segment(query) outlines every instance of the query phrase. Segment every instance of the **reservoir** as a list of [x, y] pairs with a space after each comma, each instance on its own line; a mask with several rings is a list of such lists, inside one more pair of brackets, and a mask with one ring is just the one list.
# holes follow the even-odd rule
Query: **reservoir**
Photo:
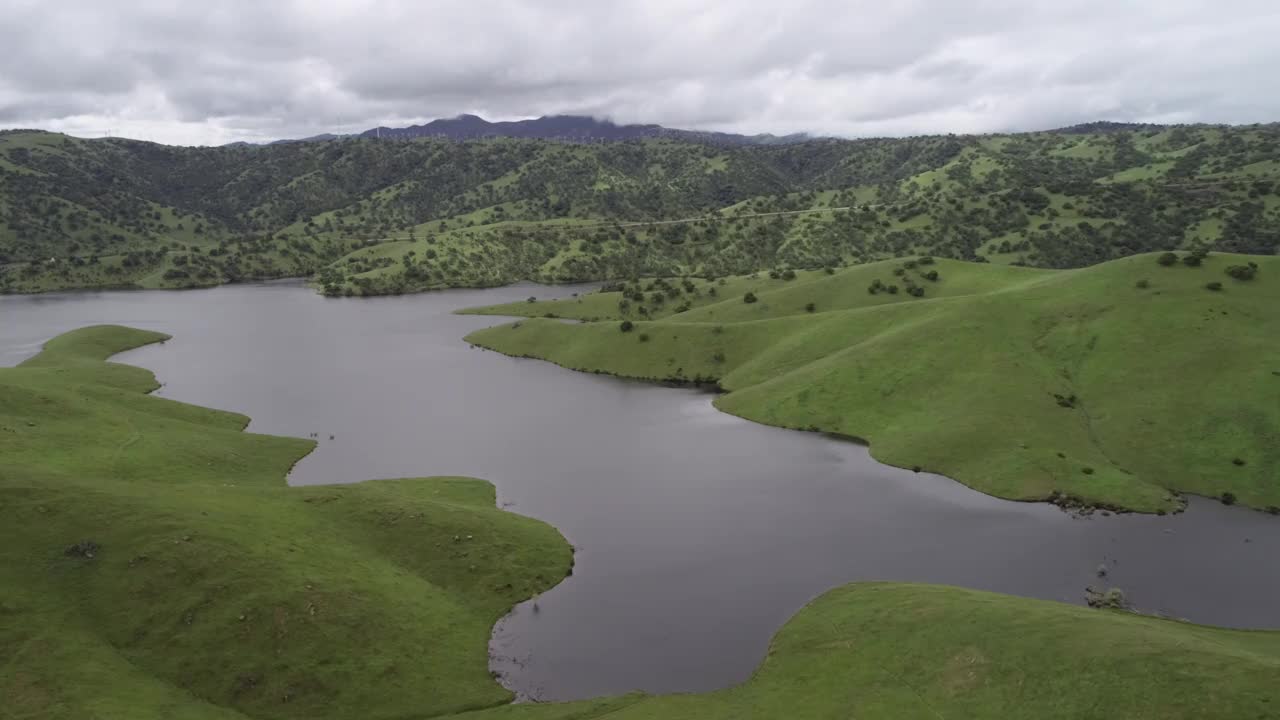
[[60, 332], [91, 324], [112, 323], [168, 332], [174, 339], [115, 357], [156, 372], [164, 397], [248, 414], [253, 432], [320, 438], [318, 448], [295, 467], [289, 483], [314, 484], [432, 475], [483, 477], [497, 485], [500, 506], [554, 524], [576, 548], [575, 574], [538, 599], [520, 605], [494, 629], [491, 664], [506, 685], [528, 699], [564, 700], [637, 690], [664, 692], [712, 690], [745, 680], [763, 659], [773, 633], [811, 598], [835, 586], [860, 579], [943, 583], [1082, 604], [1086, 585], [1121, 587], [1139, 609], [1210, 624], [1244, 627], [1280, 627], [1280, 518], [1195, 497], [1181, 516], [1072, 516], [1050, 505], [997, 500], [940, 476], [881, 466], [862, 446], [817, 435], [766, 427], [717, 412], [709, 394], [578, 373], [547, 364], [468, 347], [463, 336], [502, 319], [452, 314], [456, 308], [572, 294], [588, 288], [525, 286], [364, 299], [323, 298], [297, 281], [175, 292], [85, 292], [0, 297], [0, 365], [15, 365]]

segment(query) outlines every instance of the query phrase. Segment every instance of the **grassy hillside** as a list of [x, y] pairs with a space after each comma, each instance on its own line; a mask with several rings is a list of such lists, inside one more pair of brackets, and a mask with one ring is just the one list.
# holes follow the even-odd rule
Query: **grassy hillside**
[[1280, 125], [1240, 127], [1091, 127], [1065, 132], [854, 140], [819, 140], [776, 146], [724, 146], [695, 141], [659, 140], [588, 144], [516, 139], [380, 141], [372, 138], [217, 148], [176, 148], [120, 139], [84, 140], [35, 131], [0, 131], [0, 291], [17, 292], [110, 285], [174, 287], [289, 275], [315, 275], [318, 287], [331, 294], [386, 294], [456, 286], [489, 286], [525, 279], [553, 282], [675, 276], [710, 278], [772, 270], [817, 269], [919, 254], [1056, 268], [1078, 267], [1143, 252], [1206, 245], [1225, 251], [1275, 255], [1280, 239]]
[[[757, 283], [749, 304], [745, 293], [652, 321], [626, 319], [612, 297], [515, 304], [532, 319], [472, 333], [468, 341], [509, 354], [541, 358], [575, 369], [648, 379], [714, 381], [730, 392], [716, 399], [717, 408], [752, 420], [792, 428], [819, 430], [868, 439], [875, 457], [890, 464], [939, 472], [992, 495], [1038, 501], [1061, 493], [1095, 503], [1146, 511], [1174, 510], [1180, 503], [1171, 491], [1222, 496], [1264, 509], [1280, 505], [1280, 325], [1280, 263], [1275, 258], [1212, 254], [1193, 268], [1184, 257], [1167, 267], [1154, 255], [1143, 255], [1080, 270], [1047, 271], [924, 259], [879, 263], [776, 282], [736, 280], [737, 288]], [[536, 318], [544, 309], [562, 315], [579, 300], [612, 320], [574, 324]], [[1234, 279], [1228, 267], [1255, 265], [1252, 279]]]
[[1275, 678], [1280, 671], [1280, 633], [1223, 630], [1121, 613], [930, 585], [859, 583], [834, 590], [818, 598], [786, 624], [773, 640], [767, 659], [747, 683], [722, 691], [697, 695], [633, 696], [575, 703], [508, 706], [466, 716], [477, 719], [582, 720], [606, 717], [610, 720], [772, 718], [899, 720], [948, 718], [1063, 719], [1274, 718], [1280, 716]]
[[[583, 320], [622, 319], [664, 319], [681, 322], [737, 322], [840, 309], [850, 309], [891, 304], [916, 299], [910, 288], [917, 288], [918, 297], [949, 297], [995, 291], [1045, 277], [1050, 271], [1014, 266], [992, 266], [928, 257], [906, 268], [901, 260], [880, 261], [839, 270], [772, 272], [705, 280], [699, 278], [651, 279], [607, 284], [599, 291], [568, 298], [539, 302], [519, 302], [465, 309], [462, 313], [528, 317], [551, 317]], [[749, 292], [757, 301], [743, 302]], [[880, 290], [868, 292], [878, 280]]]
[[0, 369], [0, 675], [1, 716], [19, 718], [389, 718], [424, 717], [505, 703], [511, 696], [488, 676], [486, 644], [492, 625], [512, 604], [555, 585], [572, 565], [570, 549], [554, 528], [495, 508], [492, 485], [462, 478], [378, 481], [346, 486], [286, 488], [283, 475], [313, 446], [311, 441], [243, 433], [246, 417], [144, 395], [157, 385], [147, 370], [104, 362], [113, 353], [166, 337], [120, 327], [93, 327], [63, 335], [20, 367]]

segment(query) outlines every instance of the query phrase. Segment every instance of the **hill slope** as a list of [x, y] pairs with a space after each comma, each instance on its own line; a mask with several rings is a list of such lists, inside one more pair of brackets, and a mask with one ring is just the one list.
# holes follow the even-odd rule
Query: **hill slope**
[[773, 269], [816, 269], [916, 254], [1056, 268], [1078, 267], [1143, 252], [1204, 245], [1227, 251], [1274, 255], [1280, 240], [1280, 125], [1241, 127], [1101, 128], [1015, 135], [852, 140], [821, 139], [777, 145], [725, 144], [685, 135], [589, 144], [524, 138], [379, 140], [367, 138], [215, 148], [176, 148], [120, 139], [84, 140], [34, 131], [0, 131], [0, 292], [103, 286], [180, 287], [263, 277], [314, 275], [326, 293], [385, 294], [457, 286], [497, 285], [523, 279], [553, 282], [686, 275], [708, 278]]
[[[1150, 254], [1079, 270], [1054, 272], [928, 260], [881, 263], [781, 280], [736, 279], [740, 294], [712, 302], [702, 287], [698, 306], [651, 322], [636, 318], [634, 302], [626, 311], [635, 327], [622, 333], [618, 321], [572, 324], [536, 318], [471, 334], [468, 341], [512, 355], [543, 358], [574, 369], [653, 379], [716, 382], [730, 393], [715, 400], [720, 409], [758, 422], [869, 439], [874, 457], [891, 464], [939, 472], [990, 494], [1029, 501], [1064, 494], [1095, 503], [1147, 511], [1176, 509], [1178, 501], [1168, 490], [1216, 496], [1227, 493], [1256, 508], [1280, 507], [1280, 315], [1280, 262], [1273, 258], [1213, 254], [1196, 267], [1162, 265]], [[484, 308], [484, 312], [570, 315], [579, 300], [595, 317], [621, 319], [621, 298], [602, 296]], [[1257, 276], [1239, 281], [1224, 271], [1254, 262]]]

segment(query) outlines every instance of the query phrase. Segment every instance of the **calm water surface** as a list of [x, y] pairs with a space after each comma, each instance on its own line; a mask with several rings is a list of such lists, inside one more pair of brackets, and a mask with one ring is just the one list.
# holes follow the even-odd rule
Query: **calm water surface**
[[297, 466], [289, 481], [301, 485], [438, 473], [486, 477], [498, 486], [500, 505], [554, 523], [578, 549], [575, 574], [536, 602], [521, 606], [495, 629], [491, 650], [507, 685], [530, 698], [569, 699], [639, 689], [655, 692], [711, 690], [744, 680], [762, 659], [772, 633], [807, 601], [833, 586], [860, 579], [939, 582], [1078, 603], [1102, 562], [1139, 607], [1213, 624], [1280, 627], [1280, 519], [1197, 499], [1183, 516], [1073, 518], [1050, 506], [999, 501], [937, 476], [880, 466], [858, 445], [761, 426], [716, 412], [706, 394], [574, 373], [549, 364], [469, 348], [461, 337], [497, 320], [450, 314], [458, 307], [568, 294], [576, 289], [529, 286], [375, 299], [326, 299], [293, 282], [178, 292], [119, 292], [0, 297], [0, 366], [18, 363], [49, 337], [86, 324], [116, 323], [171, 332], [173, 340], [116, 357], [156, 371], [167, 397], [249, 414], [254, 432], [323, 437], [319, 448]]

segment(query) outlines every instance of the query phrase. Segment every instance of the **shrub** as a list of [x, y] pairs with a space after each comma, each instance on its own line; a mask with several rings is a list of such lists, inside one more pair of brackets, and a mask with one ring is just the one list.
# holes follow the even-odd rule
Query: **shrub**
[[1205, 288], [1211, 291], [1221, 291], [1223, 286], [1221, 282], [1214, 281], [1206, 284]]
[[1257, 266], [1255, 262], [1250, 262], [1246, 265], [1239, 265], [1229, 266], [1225, 271], [1227, 275], [1237, 280], [1246, 281], [1252, 280], [1256, 274], [1257, 270]]
[[937, 282], [939, 279], [939, 273], [935, 270], [931, 270], [926, 273], [922, 276], [927, 280], [933, 282]]
[[534, 303], [536, 302], [536, 298], [535, 296], [531, 296], [527, 298], [526, 302], [529, 303]]
[[640, 333], [638, 336], [638, 340], [643, 343], [643, 342], [647, 342], [650, 340], [650, 336], [646, 333]]
[[629, 320], [623, 320], [619, 327], [622, 333], [631, 332], [634, 328], [634, 324]]
[[810, 302], [806, 304], [805, 309], [807, 312], [812, 313], [816, 311], [816, 306], [814, 302]]
[[888, 285], [887, 291], [891, 294], [896, 294], [900, 291], [897, 285]]
[[796, 279], [796, 275], [795, 271], [791, 269], [786, 269], [781, 275], [782, 279], [787, 281]]
[[1091, 475], [1095, 472], [1093, 468], [1089, 467], [1085, 467], [1081, 470], [1084, 475]]
[[1232, 459], [1232, 463], [1237, 466], [1243, 466], [1247, 463], [1241, 458], [1236, 458]]
[[934, 258], [928, 255], [920, 257], [917, 261], [919, 265], [930, 265], [934, 263]]
[[1176, 253], [1172, 252], [1165, 252], [1159, 256], [1157, 262], [1162, 266], [1168, 267], [1174, 265], [1178, 262], [1178, 257]]
[[1231, 492], [1227, 491], [1222, 493], [1220, 497], [1220, 500], [1223, 505], [1234, 505], [1237, 499], [1235, 495]]
[[89, 559], [93, 559], [101, 547], [97, 542], [90, 540], [85, 540], [70, 546], [64, 551], [64, 555], [71, 557], [80, 557]]
[[1085, 589], [1087, 604], [1091, 607], [1098, 608], [1123, 610], [1128, 608], [1129, 604], [1124, 591], [1119, 588], [1112, 588], [1102, 591], [1090, 587]]
[[717, 363], [722, 363], [725, 361], [725, 357], [724, 352], [718, 351], [712, 355], [713, 361]]
[[925, 293], [924, 288], [917, 286], [913, 286], [908, 289], [909, 294], [915, 297], [923, 297]]
[[1199, 252], [1192, 252], [1182, 258], [1183, 264], [1189, 267], [1198, 267], [1201, 265], [1205, 255]]
[[748, 292], [744, 294], [743, 299], [744, 303], [751, 304], [757, 302], [757, 298], [753, 292], [748, 291]]
[[829, 275], [833, 275], [835, 272], [834, 268], [833, 268], [829, 266], [824, 268], [824, 270], [825, 274]]
[[1150, 287], [1150, 282], [1146, 279], [1142, 279], [1137, 282], [1135, 286], [1139, 289], [1146, 289]]

